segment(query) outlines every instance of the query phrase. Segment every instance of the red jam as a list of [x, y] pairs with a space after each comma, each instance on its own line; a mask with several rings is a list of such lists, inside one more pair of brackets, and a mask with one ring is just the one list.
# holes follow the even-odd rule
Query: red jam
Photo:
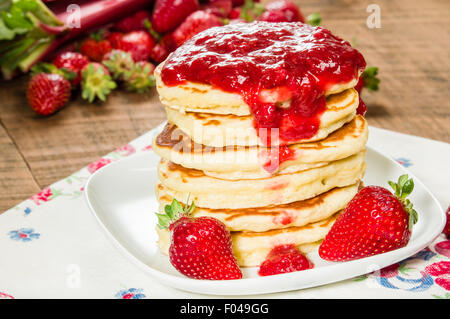
[[[358, 77], [358, 72], [364, 70], [366, 64], [362, 55], [347, 42], [333, 35], [326, 29], [301, 23], [279, 23], [256, 22], [233, 24], [221, 27], [211, 28], [199, 34], [177, 49], [166, 61], [161, 74], [163, 82], [169, 86], [179, 85], [187, 81], [205, 83], [229, 92], [239, 93], [250, 107], [253, 115], [255, 128], [279, 128], [279, 142], [283, 144], [309, 138], [315, 135], [320, 125], [320, 117], [325, 109], [325, 91], [333, 85], [348, 82]], [[270, 96], [276, 96], [274, 101]]]

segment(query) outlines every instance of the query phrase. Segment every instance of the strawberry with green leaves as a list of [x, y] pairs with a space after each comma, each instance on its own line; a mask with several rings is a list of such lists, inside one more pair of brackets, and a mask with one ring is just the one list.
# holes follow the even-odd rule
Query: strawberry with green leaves
[[369, 186], [362, 188], [348, 204], [343, 213], [339, 216], [319, 248], [319, 254], [321, 258], [331, 261], [345, 261], [362, 258], [391, 251], [406, 246], [410, 238], [413, 226], [417, 221], [418, 215], [407, 196], [413, 191], [414, 183], [406, 174], [399, 177], [397, 184], [389, 180], [389, 184], [394, 190], [395, 195], [385, 188], [377, 186]]
[[72, 79], [70, 81], [73, 87], [77, 87], [81, 81], [81, 69], [91, 61], [88, 58], [80, 53], [76, 52], [72, 52], [68, 51], [69, 52], [63, 52], [55, 57], [52, 62], [54, 66], [60, 69], [64, 69], [75, 73], [76, 76]]
[[81, 84], [82, 90], [82, 98], [89, 101], [91, 104], [96, 98], [102, 101], [106, 101], [106, 96], [111, 93], [111, 91], [117, 87], [117, 85], [112, 79], [106, 67], [99, 63], [92, 62], [84, 66], [82, 70], [82, 80]]
[[260, 21], [275, 22], [305, 22], [305, 19], [298, 6], [289, 0], [279, 0], [268, 3], [266, 6], [266, 10], [259, 19]]
[[189, 215], [194, 211], [195, 207], [193, 203], [189, 206], [183, 205], [174, 199], [171, 204], [165, 206], [165, 214], [156, 214], [159, 222], [158, 227], [162, 229], [170, 229], [171, 244], [169, 250], [169, 257], [172, 264], [178, 271], [188, 277], [197, 279], [220, 280], [241, 279], [242, 275], [232, 251], [232, 246], [230, 233], [222, 222], [212, 217], [202, 217], [194, 218]]
[[119, 40], [118, 38], [117, 49], [130, 53], [132, 57], [135, 62], [148, 60], [150, 58], [152, 50], [155, 46], [156, 42], [152, 35], [146, 31], [135, 31], [124, 34]]
[[264, 13], [265, 9], [264, 5], [260, 4], [253, 0], [245, 0], [241, 6], [235, 7], [231, 10], [228, 16], [229, 20], [236, 20], [244, 22], [251, 22], [255, 20], [259, 17]]
[[92, 33], [90, 37], [84, 40], [81, 44], [79, 49], [82, 54], [86, 56], [92, 61], [97, 62], [101, 62], [105, 54], [106, 54], [112, 50], [112, 46], [109, 40], [103, 39], [103, 35], [100, 33]]

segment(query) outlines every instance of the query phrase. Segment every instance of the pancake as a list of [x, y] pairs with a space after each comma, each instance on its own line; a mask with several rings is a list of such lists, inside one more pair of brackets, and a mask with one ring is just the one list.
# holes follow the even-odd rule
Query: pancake
[[[203, 170], [206, 175], [226, 179], [241, 179], [264, 178], [272, 175], [261, 166], [265, 161], [264, 156], [265, 148], [256, 147], [237, 147], [217, 148], [205, 147], [193, 142], [184, 132], [172, 125], [167, 125], [153, 141], [153, 150], [160, 156], [165, 159], [188, 168]], [[299, 171], [326, 165], [330, 162], [344, 158], [363, 150], [367, 141], [368, 133], [368, 126], [363, 116], [357, 115], [354, 119], [330, 135], [325, 139], [318, 142], [314, 142], [290, 145], [289, 149], [294, 153], [291, 159], [281, 163], [278, 170], [280, 174]]]
[[[240, 94], [231, 92], [227, 92], [207, 84], [186, 81], [185, 83], [174, 86], [169, 86], [165, 85], [161, 78], [161, 71], [164, 66], [164, 62], [157, 66], [154, 72], [156, 82], [156, 86], [161, 103], [166, 106], [179, 111], [182, 113], [187, 112], [196, 112], [214, 114], [231, 114], [239, 116], [246, 116], [251, 114], [249, 107]], [[348, 82], [344, 83], [335, 84], [329, 87], [324, 94], [327, 96], [339, 93], [352, 88], [356, 85], [360, 74], [358, 74], [355, 78]], [[264, 91], [263, 94], [270, 95], [270, 91]], [[277, 90], [274, 87], [273, 91]]]
[[[293, 244], [299, 248], [303, 253], [308, 253], [316, 249], [322, 240], [330, 230], [339, 213], [328, 218], [311, 224], [300, 227], [291, 227], [282, 229], [272, 230], [265, 232], [231, 232], [233, 253], [240, 267], [251, 267], [258, 266], [264, 261], [270, 250], [279, 245]], [[161, 250], [164, 254], [168, 254], [168, 250], [170, 246], [170, 231], [157, 228], [157, 232], [159, 236], [158, 244]]]
[[[166, 111], [168, 122], [174, 124], [189, 136], [195, 142], [206, 146], [221, 147], [231, 145], [248, 146], [259, 145], [264, 146], [254, 127], [252, 115], [243, 116], [229, 115], [217, 115], [213, 114], [189, 112], [183, 113], [170, 107], [166, 107]], [[330, 95], [327, 99], [326, 109], [320, 118], [320, 126], [318, 130], [312, 137], [289, 141], [290, 144], [321, 140], [354, 118], [359, 102], [357, 90], [349, 89], [337, 94]], [[272, 141], [272, 145], [276, 145], [282, 141]]]
[[156, 188], [157, 193], [163, 191], [180, 201], [184, 202], [188, 196], [200, 207], [216, 209], [229, 208], [246, 208], [285, 204], [310, 198], [336, 187], [341, 187], [353, 184], [361, 179], [365, 170], [364, 151], [346, 158], [332, 162], [324, 166], [294, 173], [279, 174], [269, 178], [253, 179], [225, 180], [207, 176], [203, 171], [185, 168], [177, 164], [161, 159], [158, 169], [160, 183]]
[[[348, 186], [335, 188], [310, 199], [305, 200], [282, 205], [274, 205], [263, 207], [240, 209], [215, 209], [203, 208], [196, 205], [195, 209], [191, 216], [196, 217], [206, 216], [218, 219], [224, 223], [230, 231], [246, 231], [261, 232], [276, 229], [280, 229], [295, 226], [303, 226], [307, 224], [319, 221], [329, 217], [344, 208], [357, 192], [359, 183]], [[158, 192], [158, 199], [160, 213], [164, 214], [164, 207], [172, 202], [173, 198], [163, 192]]]

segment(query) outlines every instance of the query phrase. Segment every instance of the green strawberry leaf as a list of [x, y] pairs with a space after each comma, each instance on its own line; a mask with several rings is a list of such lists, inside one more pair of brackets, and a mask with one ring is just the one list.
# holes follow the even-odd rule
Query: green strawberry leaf
[[413, 209], [413, 205], [411, 201], [407, 198], [412, 192], [414, 188], [414, 183], [413, 179], [409, 179], [408, 175], [404, 174], [399, 177], [397, 183], [391, 182], [393, 181], [388, 181], [388, 183], [393, 189], [397, 198], [401, 201], [402, 205], [405, 210], [409, 215], [409, 229], [411, 230], [413, 226], [418, 220], [418, 215], [417, 211]]
[[166, 215], [162, 214], [161, 214], [156, 213], [158, 220], [158, 225], [157, 225], [160, 229], [164, 229], [169, 227], [171, 219]]
[[174, 216], [178, 216], [179, 214], [183, 212], [183, 208], [181, 204], [175, 199], [173, 199], [171, 206], [172, 213]]
[[309, 24], [313, 26], [319, 26], [322, 20], [322, 19], [319, 13], [315, 12], [317, 13], [313, 13], [308, 16], [307, 15], [306, 22]]
[[[164, 210], [164, 214], [155, 213], [158, 219], [158, 227], [161, 229], [165, 229], [169, 228], [170, 224], [171, 224], [183, 216], [188, 216], [192, 213], [195, 208], [193, 201], [191, 205], [185, 204], [181, 204], [177, 199], [173, 199], [171, 204], [165, 205]], [[185, 203], [189, 203], [189, 196], [188, 198]]]
[[399, 196], [400, 194], [400, 192], [399, 191], [396, 183], [392, 181], [388, 181], [388, 183], [393, 189], [396, 196]]
[[402, 193], [401, 195], [402, 199], [406, 198], [407, 196], [411, 194], [414, 188], [414, 181], [411, 179], [410, 179], [406, 181], [402, 187]]
[[34, 65], [31, 69], [31, 75], [33, 76], [39, 73], [49, 73], [58, 74], [62, 76], [69, 81], [75, 78], [77, 75], [75, 72], [71, 71], [66, 68], [62, 68], [60, 69], [58, 68], [54, 65], [50, 63], [41, 62]]
[[377, 78], [378, 72], [378, 67], [367, 67], [363, 73], [362, 76], [364, 80], [364, 87], [365, 87], [371, 91], [378, 91], [379, 87], [380, 80], [381, 79]]

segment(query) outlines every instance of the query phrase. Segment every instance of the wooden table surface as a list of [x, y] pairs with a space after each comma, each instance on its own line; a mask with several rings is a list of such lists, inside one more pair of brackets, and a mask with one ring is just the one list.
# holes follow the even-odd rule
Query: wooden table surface
[[[448, 0], [384, 0], [375, 2], [381, 7], [381, 29], [369, 29], [366, 24], [367, 17], [366, 6], [371, 2], [360, 0], [300, 0], [301, 7], [305, 15], [315, 12], [320, 12], [324, 26], [351, 42], [363, 53], [369, 66], [374, 65], [380, 68], [381, 87], [378, 93], [364, 92], [363, 97], [369, 109], [367, 116], [370, 125], [429, 138], [450, 142], [450, 92], [449, 87], [450, 75], [450, 4]], [[62, 111], [48, 118], [37, 117], [29, 108], [24, 94], [29, 76], [22, 76], [10, 82], [0, 82], [0, 213], [37, 192], [42, 188], [66, 176], [151, 129], [164, 120], [165, 114], [155, 91], [142, 95], [117, 91], [109, 97], [107, 103], [90, 105], [75, 97]]]

